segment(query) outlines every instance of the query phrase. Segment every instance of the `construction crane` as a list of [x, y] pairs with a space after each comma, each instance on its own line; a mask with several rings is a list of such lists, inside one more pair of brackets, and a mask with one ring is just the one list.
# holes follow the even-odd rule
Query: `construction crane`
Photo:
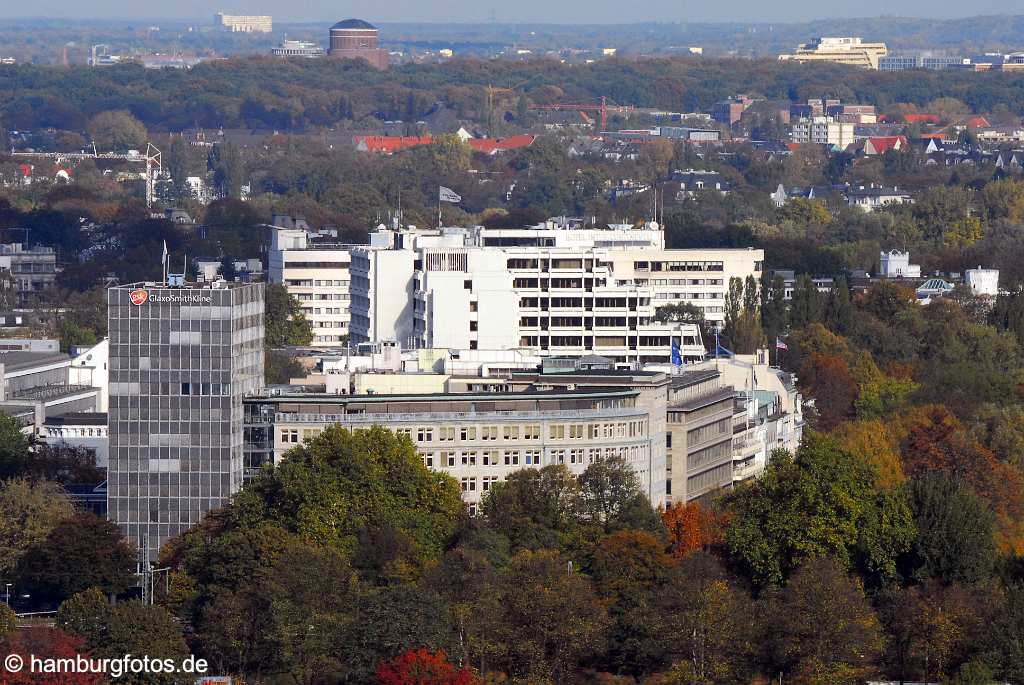
[[601, 131], [606, 130], [608, 113], [623, 114], [628, 115], [632, 113], [635, 109], [633, 105], [608, 105], [606, 97], [602, 96], [599, 104], [580, 104], [558, 103], [546, 105], [534, 105], [532, 104], [528, 107], [532, 110], [598, 112], [600, 115]]
[[145, 163], [146, 199], [147, 208], [151, 207], [155, 197], [155, 179], [162, 171], [162, 152], [151, 143], [147, 143], [147, 148], [145, 153], [126, 154], [109, 152], [110, 153], [98, 153], [94, 143], [92, 152], [69, 153], [65, 152], [11, 152], [12, 156], [17, 157], [42, 158], [54, 160], [58, 164], [65, 160], [102, 159], [120, 160], [132, 163]]
[[488, 84], [485, 88], [487, 99], [487, 109], [489, 120], [489, 130], [491, 135], [494, 136], [494, 124], [493, 120], [495, 97], [497, 95], [514, 95], [516, 91], [542, 76], [542, 74], [537, 74], [515, 85], [510, 84], [508, 87], [498, 87]]

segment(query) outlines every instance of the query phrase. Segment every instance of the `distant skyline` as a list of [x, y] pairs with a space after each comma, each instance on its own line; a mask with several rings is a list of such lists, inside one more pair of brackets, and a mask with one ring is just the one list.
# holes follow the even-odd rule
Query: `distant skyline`
[[352, 16], [378, 22], [506, 23], [623, 24], [654, 21], [673, 22], [800, 22], [833, 18], [867, 18], [885, 16], [943, 19], [982, 15], [1024, 13], [1024, 6], [1009, 0], [976, 0], [968, 4], [927, 0], [867, 0], [841, 5], [809, 0], [780, 0], [770, 3], [759, 0], [734, 0], [728, 3], [688, 2], [681, 0], [650, 0], [641, 4], [624, 3], [620, 0], [520, 0], [510, 3], [493, 0], [445, 0], [441, 2], [423, 2], [419, 0], [356, 0], [340, 3], [317, 0], [295, 3], [282, 0], [237, 0], [211, 3], [206, 0], [179, 0], [173, 3], [155, 0], [135, 0], [127, 13], [124, 0], [44, 0], [34, 3], [0, 2], [0, 18], [43, 18], [153, 20], [210, 20], [217, 11], [233, 14], [270, 14], [279, 22], [328, 22]]

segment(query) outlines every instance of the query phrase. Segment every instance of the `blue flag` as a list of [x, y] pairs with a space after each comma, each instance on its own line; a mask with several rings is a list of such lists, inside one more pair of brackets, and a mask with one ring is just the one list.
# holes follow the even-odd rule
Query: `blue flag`
[[715, 355], [717, 357], [723, 355], [730, 357], [734, 357], [734, 353], [720, 345], [721, 344], [716, 344], [716, 348]]
[[677, 340], [673, 338], [671, 341], [671, 362], [673, 365], [680, 366], [683, 364], [683, 361], [680, 349]]

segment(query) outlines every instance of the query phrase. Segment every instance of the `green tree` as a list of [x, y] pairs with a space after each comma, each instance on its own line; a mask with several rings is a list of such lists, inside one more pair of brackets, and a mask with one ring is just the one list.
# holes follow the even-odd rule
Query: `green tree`
[[222, 143], [216, 145], [212, 148], [208, 158], [208, 167], [214, 174], [214, 183], [220, 194], [226, 198], [237, 199], [241, 197], [241, 190], [246, 181], [246, 164], [239, 149], [230, 143]]
[[276, 468], [263, 471], [236, 497], [231, 509], [231, 517], [248, 528], [259, 522], [272, 522], [312, 542], [332, 545], [350, 556], [360, 548], [360, 535], [371, 528], [392, 530], [410, 543], [409, 557], [402, 561], [417, 571], [439, 557], [464, 510], [458, 485], [450, 476], [428, 470], [408, 436], [398, 436], [380, 427], [351, 432], [337, 427], [329, 427], [313, 439], [292, 449]]
[[660, 323], [693, 323], [700, 324], [704, 322], [704, 316], [701, 309], [690, 303], [670, 303], [656, 308], [654, 320]]
[[306, 318], [298, 301], [281, 284], [268, 284], [265, 289], [265, 343], [268, 348], [276, 348], [294, 345], [308, 345], [312, 340], [312, 325]]
[[[75, 595], [61, 604], [57, 614], [57, 624], [60, 629], [83, 640], [85, 649], [95, 658], [119, 658], [126, 654], [142, 655], [161, 660], [171, 659], [180, 664], [189, 654], [181, 629], [169, 612], [161, 606], [146, 605], [136, 600], [110, 605], [98, 589], [92, 588]], [[185, 677], [172, 673], [140, 673], [124, 675], [119, 681], [136, 685], [177, 685], [188, 681]]]
[[769, 287], [762, 289], [762, 301], [761, 308], [762, 326], [769, 344], [771, 345], [785, 333], [786, 327], [787, 304], [785, 300], [785, 283], [783, 277], [777, 276], [771, 280]]
[[512, 678], [527, 682], [565, 682], [584, 657], [600, 648], [608, 621], [607, 612], [586, 577], [572, 570], [569, 559], [552, 550], [531, 551], [524, 550], [515, 555], [500, 576], [497, 606], [499, 611], [494, 629], [496, 653], [492, 655], [491, 662]]
[[625, 529], [644, 530], [663, 540], [667, 535], [661, 518], [651, 505], [647, 495], [641, 491], [639, 481], [633, 468], [622, 457], [611, 457], [599, 460], [588, 466], [578, 479], [580, 497], [579, 501], [582, 520], [598, 528], [605, 534]]
[[782, 450], [774, 453], [764, 476], [726, 495], [725, 504], [729, 518], [726, 540], [730, 556], [740, 569], [758, 586], [780, 583], [805, 560], [822, 556], [834, 556], [847, 566], [856, 564], [872, 575], [894, 577], [897, 557], [910, 549], [914, 533], [910, 510], [904, 500], [890, 498], [876, 488], [876, 472], [866, 463], [844, 452], [835, 441], [812, 432], [807, 432], [795, 458]]
[[59, 602], [91, 587], [97, 587], [108, 593], [121, 593], [132, 585], [136, 556], [134, 551], [113, 523], [90, 514], [78, 514], [57, 524], [43, 540], [29, 548], [19, 560], [15, 572], [18, 584], [32, 595], [35, 600], [43, 602]]
[[28, 442], [22, 431], [22, 426], [17, 420], [6, 414], [0, 413], [0, 480], [6, 480], [24, 473], [30, 456]]
[[11, 574], [22, 556], [31, 548], [43, 542], [55, 527], [74, 513], [73, 505], [63, 489], [57, 484], [44, 481], [33, 483], [26, 479], [17, 478], [0, 483], [0, 574], [6, 577]]
[[845, 334], [851, 329], [853, 317], [853, 306], [851, 301], [849, 287], [845, 278], [840, 278], [835, 280], [824, 302], [822, 322], [831, 330], [839, 334]]
[[144, 125], [129, 112], [123, 110], [102, 111], [89, 121], [88, 131], [93, 140], [101, 151], [123, 152], [129, 149], [144, 150], [148, 137], [148, 133]]
[[582, 534], [579, 524], [580, 492], [576, 478], [562, 465], [551, 465], [538, 469], [525, 469], [511, 473], [505, 481], [494, 484], [482, 499], [482, 513], [489, 526], [506, 537], [512, 550], [552, 548], [563, 549], [579, 545]]
[[822, 322], [824, 314], [824, 304], [822, 296], [817, 287], [808, 275], [802, 275], [797, 278], [792, 295], [789, 313], [789, 326], [794, 329], [803, 328], [813, 323]]
[[904, 563], [908, 574], [920, 578], [938, 578], [947, 582], [976, 582], [989, 578], [997, 555], [993, 535], [993, 517], [986, 504], [969, 489], [946, 474], [937, 472], [921, 475], [908, 482], [910, 506], [913, 512], [917, 535]]

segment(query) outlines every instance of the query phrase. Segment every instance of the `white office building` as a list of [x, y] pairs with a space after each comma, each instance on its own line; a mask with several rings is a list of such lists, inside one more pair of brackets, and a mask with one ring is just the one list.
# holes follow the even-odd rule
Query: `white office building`
[[545, 357], [597, 354], [621, 364], [670, 362], [671, 344], [675, 339], [685, 362], [702, 360], [704, 351], [696, 325], [655, 322], [657, 307], [686, 302], [699, 308], [710, 322], [724, 322], [726, 294], [730, 278], [761, 277], [763, 250], [748, 249], [665, 250], [663, 231], [654, 223], [638, 229], [628, 225], [597, 229], [562, 221], [525, 229], [448, 228], [428, 231], [377, 231], [369, 246], [352, 251], [352, 341], [395, 339], [405, 347], [469, 349], [522, 349]]
[[855, 141], [855, 124], [851, 122], [840, 121], [833, 117], [819, 116], [820, 117], [802, 118], [792, 124], [791, 131], [791, 139], [793, 143], [805, 144], [809, 143], [832, 146], [840, 149], [844, 149]]

